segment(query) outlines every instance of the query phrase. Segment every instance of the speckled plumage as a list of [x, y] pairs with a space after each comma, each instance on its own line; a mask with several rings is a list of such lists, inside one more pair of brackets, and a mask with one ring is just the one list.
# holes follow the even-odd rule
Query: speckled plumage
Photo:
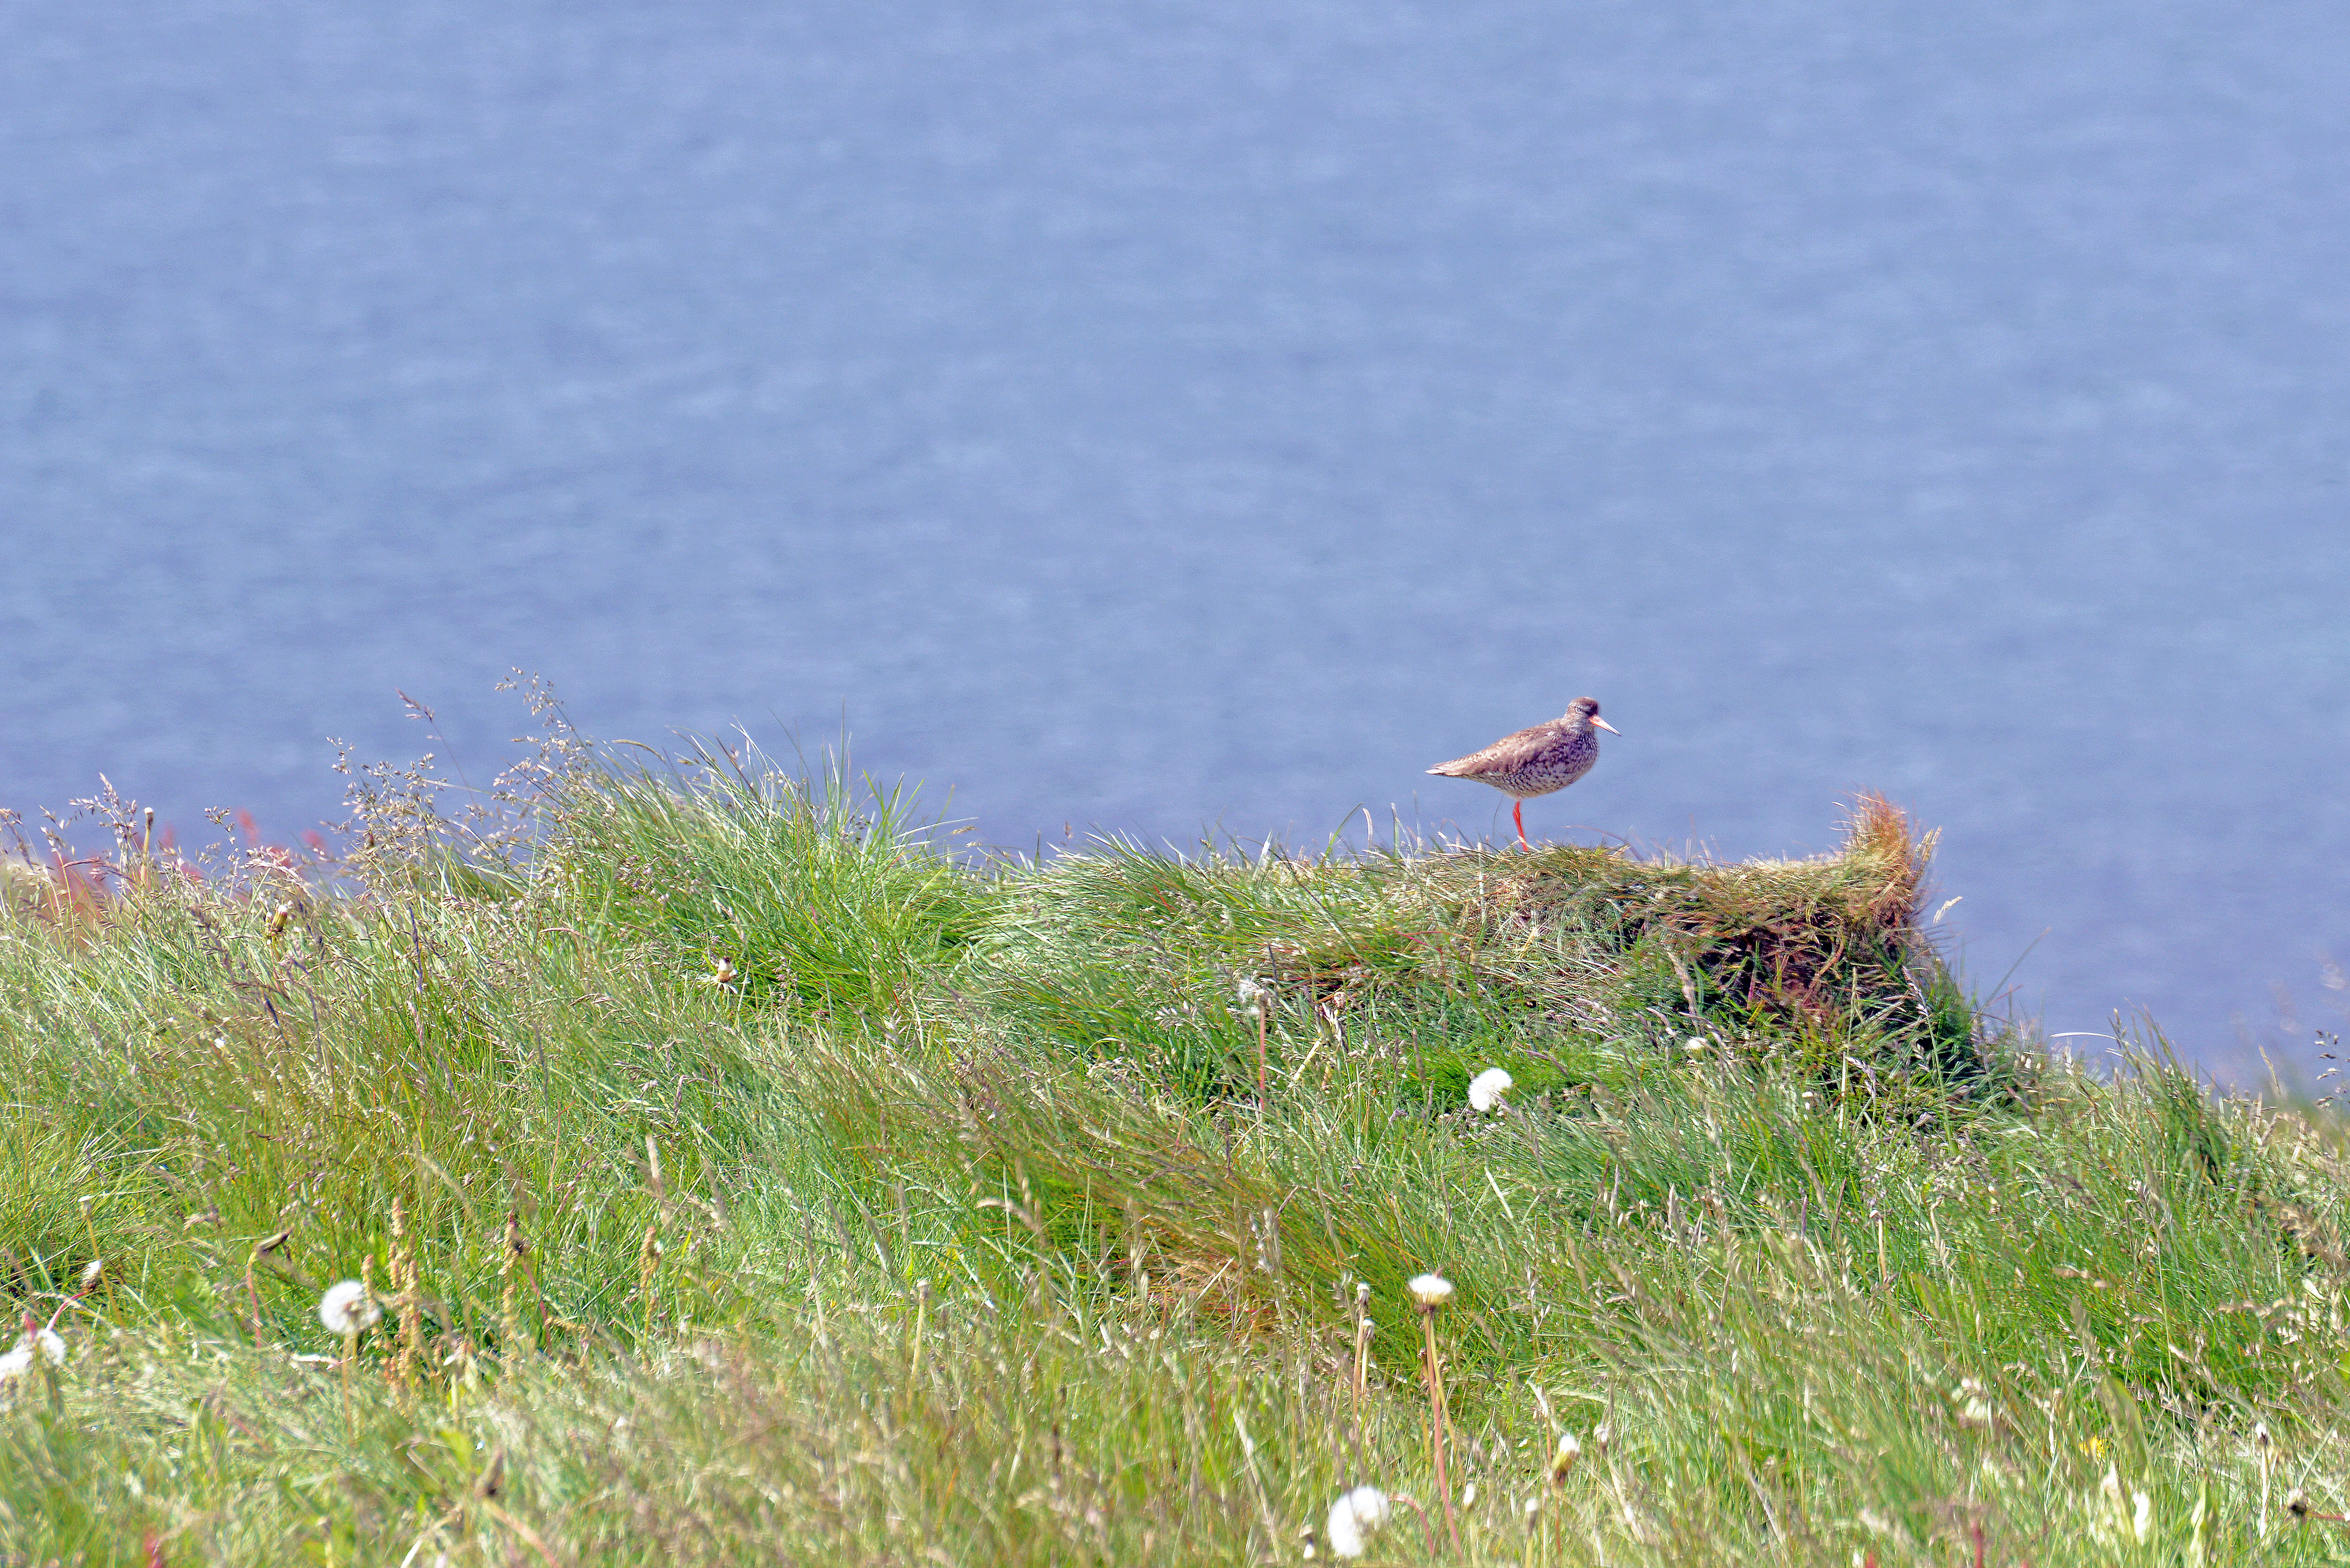
[[1513, 817], [1522, 844], [1525, 842], [1522, 814], [1522, 800], [1562, 790], [1586, 774], [1598, 759], [1597, 728], [1617, 732], [1600, 717], [1597, 700], [1580, 696], [1559, 720], [1516, 732], [1473, 753], [1429, 768], [1429, 774], [1473, 780], [1490, 784], [1514, 798]]

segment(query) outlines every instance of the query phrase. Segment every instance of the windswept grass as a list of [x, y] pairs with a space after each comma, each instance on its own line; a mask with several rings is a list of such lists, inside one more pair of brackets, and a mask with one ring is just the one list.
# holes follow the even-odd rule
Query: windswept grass
[[[1238, 1563], [1296, 1561], [1347, 1488], [1408, 1493], [1369, 1562], [2097, 1563], [2334, 1561], [2345, 1511], [2344, 1174], [2330, 1121], [2201, 1090], [2154, 1038], [2109, 1077], [2087, 1074], [1975, 1017], [1919, 927], [1929, 841], [1881, 801], [1859, 804], [1843, 852], [1822, 860], [1705, 867], [1582, 848], [1166, 857], [1112, 844], [1036, 866], [954, 852], [897, 796], [791, 775], [716, 745], [643, 769], [565, 743], [503, 833], [438, 819], [426, 780], [363, 774], [356, 847], [308, 873], [263, 856], [195, 881], [131, 840], [118, 875], [63, 898], [54, 869], [13, 864], [0, 928], [0, 1287], [67, 1342], [0, 1382], [0, 1561], [80, 1563]], [[1458, 1288], [1434, 1322], [1446, 1364], [1458, 1552], [1434, 1486], [1410, 1277], [1435, 1270]], [[387, 1307], [350, 1364], [315, 1314], [320, 1290], [366, 1269]], [[1516, 1081], [1500, 1113], [1465, 1107], [1468, 1077], [1497, 1065]], [[1582, 1456], [1553, 1480], [1557, 1437], [1571, 1430]]]

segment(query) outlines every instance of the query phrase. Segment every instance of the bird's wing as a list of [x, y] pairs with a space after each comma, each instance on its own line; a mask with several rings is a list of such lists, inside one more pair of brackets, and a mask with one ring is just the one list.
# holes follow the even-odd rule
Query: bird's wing
[[1476, 753], [1429, 769], [1430, 773], [1447, 776], [1473, 777], [1487, 774], [1510, 773], [1531, 765], [1555, 742], [1556, 725], [1544, 723], [1512, 733]]

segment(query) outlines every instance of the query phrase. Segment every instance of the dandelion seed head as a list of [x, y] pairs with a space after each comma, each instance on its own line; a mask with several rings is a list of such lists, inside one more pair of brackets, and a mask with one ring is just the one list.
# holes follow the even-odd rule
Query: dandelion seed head
[[1389, 1521], [1393, 1509], [1388, 1496], [1376, 1487], [1362, 1486], [1344, 1494], [1332, 1504], [1326, 1523], [1326, 1536], [1334, 1557], [1360, 1558], [1366, 1552], [1366, 1537]]
[[1550, 1479], [1554, 1485], [1563, 1484], [1581, 1457], [1582, 1444], [1577, 1435], [1572, 1431], [1561, 1433], [1550, 1466]]
[[1438, 1274], [1425, 1273], [1410, 1279], [1407, 1288], [1413, 1300], [1424, 1310], [1431, 1311], [1449, 1303], [1454, 1293], [1454, 1287], [1450, 1281]]
[[2152, 1501], [2149, 1494], [2142, 1490], [2132, 1492], [2133, 1507], [2132, 1530], [2136, 1542], [2145, 1544], [2149, 1539], [2152, 1532], [2153, 1515]]
[[373, 1325], [381, 1317], [381, 1310], [366, 1285], [357, 1280], [344, 1280], [328, 1288], [322, 1296], [317, 1310], [322, 1325], [331, 1334], [340, 1336], [355, 1334]]
[[34, 1352], [28, 1345], [20, 1344], [16, 1347], [0, 1355], [0, 1386], [14, 1381], [30, 1370], [34, 1363]]
[[1481, 1113], [1492, 1112], [1501, 1101], [1503, 1096], [1513, 1086], [1514, 1080], [1507, 1071], [1500, 1068], [1489, 1068], [1476, 1075], [1469, 1085], [1468, 1101], [1472, 1110]]
[[99, 1282], [104, 1272], [104, 1260], [93, 1259], [84, 1269], [79, 1277], [79, 1289], [86, 1293]]

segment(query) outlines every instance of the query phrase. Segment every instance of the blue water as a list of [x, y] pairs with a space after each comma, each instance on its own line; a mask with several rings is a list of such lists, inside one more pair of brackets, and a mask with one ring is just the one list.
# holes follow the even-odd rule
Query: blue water
[[864, 767], [918, 777], [1005, 844], [1098, 828], [1191, 841], [1205, 825], [1318, 844], [1356, 809], [1506, 834], [1501, 796], [1419, 771], [1595, 693], [1625, 735], [1572, 793], [1529, 805], [1536, 832], [1782, 854], [1829, 846], [1840, 794], [1879, 785], [1944, 830], [1939, 873], [1971, 974], [2069, 1032], [2144, 1004], [2191, 1054], [2227, 1072], [2342, 1013], [2321, 955], [2348, 958], [2350, 340], [2350, 14], [2335, 4], [1488, 4], [1410, 0], [788, 5], [6, 3], [0, 63], [0, 644], [15, 656], [0, 804], [59, 807], [106, 774], [200, 838], [205, 805], [244, 806], [282, 834], [335, 812], [330, 734], [389, 758], [430, 746], [394, 691], [426, 699], [477, 775], [523, 722], [491, 683], [511, 665], [545, 671], [594, 732], [660, 742], [674, 727], [829, 739], [846, 716]]

